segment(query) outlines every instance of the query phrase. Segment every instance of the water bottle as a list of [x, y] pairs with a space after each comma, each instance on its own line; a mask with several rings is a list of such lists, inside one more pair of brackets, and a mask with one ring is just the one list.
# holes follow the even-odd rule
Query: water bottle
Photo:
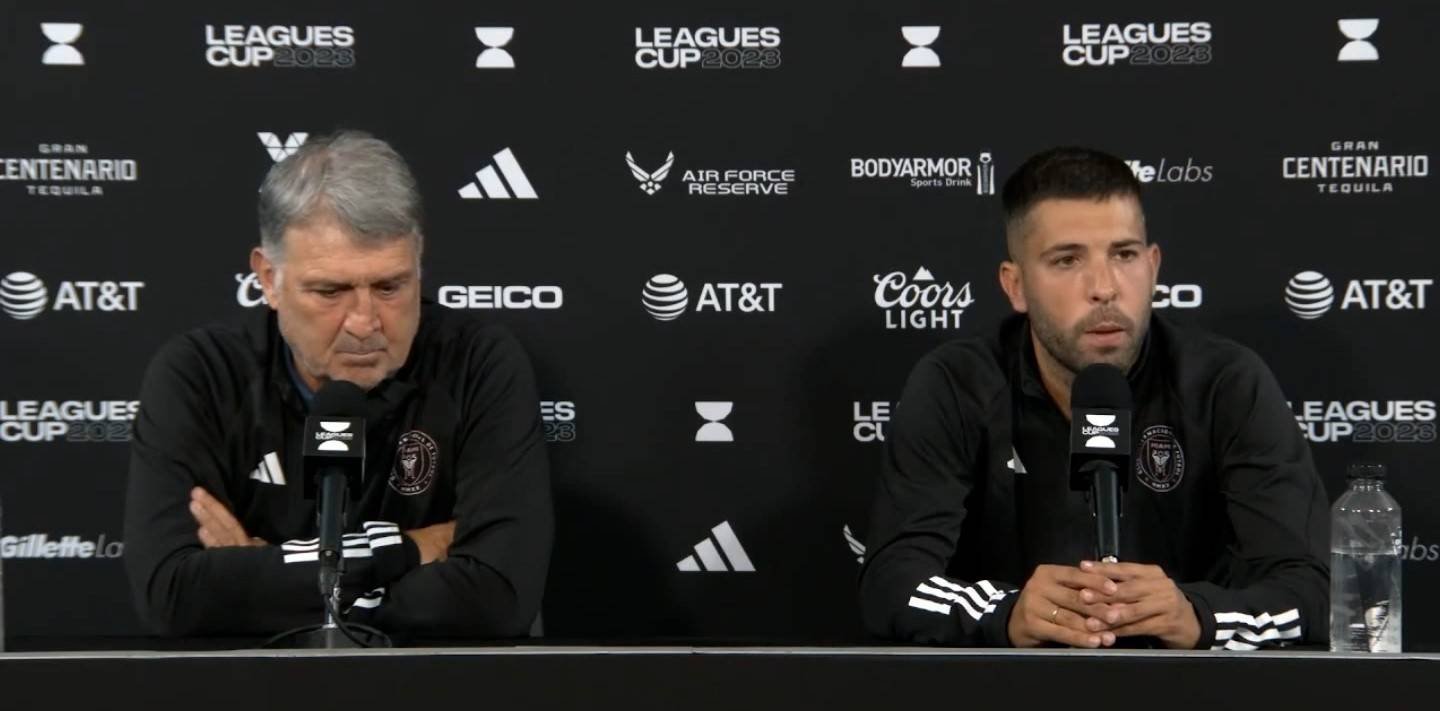
[[1401, 529], [1401, 508], [1384, 488], [1385, 466], [1377, 464], [1354, 464], [1347, 471], [1348, 488], [1335, 503], [1331, 512], [1331, 591], [1330, 650], [1340, 652], [1400, 652], [1402, 636], [1401, 575], [1403, 541]]

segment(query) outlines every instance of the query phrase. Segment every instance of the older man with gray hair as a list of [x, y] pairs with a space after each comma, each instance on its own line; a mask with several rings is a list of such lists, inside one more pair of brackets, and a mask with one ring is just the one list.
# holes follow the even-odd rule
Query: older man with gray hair
[[154, 631], [168, 635], [260, 635], [318, 621], [323, 609], [316, 585], [316, 509], [300, 482], [302, 424], [316, 392], [329, 381], [350, 381], [366, 391], [367, 457], [362, 489], [346, 520], [343, 615], [406, 637], [508, 637], [524, 635], [538, 616], [553, 536], [553, 513], [535, 382], [526, 354], [508, 331], [420, 298], [421, 204], [414, 178], [403, 160], [387, 143], [360, 132], [343, 132], [311, 141], [269, 171], [259, 197], [260, 244], [250, 256], [270, 308], [241, 323], [200, 328], [168, 341], [146, 370], [134, 432], [125, 524], [127, 570], [141, 615]]

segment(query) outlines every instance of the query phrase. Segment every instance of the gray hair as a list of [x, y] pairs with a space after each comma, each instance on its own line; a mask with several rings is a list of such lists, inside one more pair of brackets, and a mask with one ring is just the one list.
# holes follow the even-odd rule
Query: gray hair
[[361, 244], [374, 245], [414, 236], [416, 243], [417, 260], [423, 246], [421, 202], [415, 179], [402, 157], [387, 143], [361, 131], [344, 131], [310, 140], [269, 170], [260, 189], [258, 211], [262, 252], [273, 262], [282, 263], [285, 250], [283, 236], [288, 227], [319, 217], [334, 217]]

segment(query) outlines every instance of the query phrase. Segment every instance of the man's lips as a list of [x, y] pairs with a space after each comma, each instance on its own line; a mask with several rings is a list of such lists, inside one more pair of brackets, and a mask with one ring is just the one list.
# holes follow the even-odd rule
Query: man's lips
[[1122, 332], [1126, 330], [1123, 326], [1111, 323], [1105, 323], [1087, 329], [1085, 333], [1090, 333], [1100, 335], [1105, 335], [1113, 333]]

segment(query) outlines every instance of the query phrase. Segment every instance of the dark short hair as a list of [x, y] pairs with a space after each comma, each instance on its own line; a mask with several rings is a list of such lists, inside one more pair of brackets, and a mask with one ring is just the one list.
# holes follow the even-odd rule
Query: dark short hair
[[1101, 201], [1116, 197], [1131, 197], [1140, 202], [1141, 184], [1127, 164], [1113, 155], [1089, 148], [1065, 146], [1048, 149], [1025, 160], [1005, 182], [1001, 195], [1008, 246], [1013, 260], [1018, 250], [1021, 224], [1032, 208], [1045, 199], [1087, 199]]

